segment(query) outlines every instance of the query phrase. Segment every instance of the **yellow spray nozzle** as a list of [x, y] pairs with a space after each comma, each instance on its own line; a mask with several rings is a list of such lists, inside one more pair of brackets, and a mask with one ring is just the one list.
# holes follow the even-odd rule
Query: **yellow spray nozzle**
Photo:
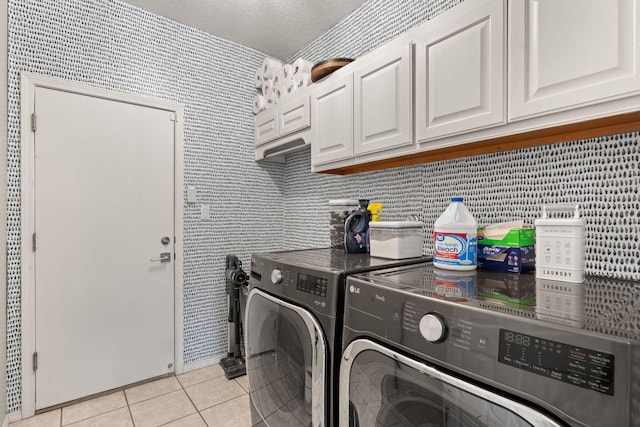
[[372, 222], [379, 222], [380, 218], [379, 214], [382, 209], [384, 205], [383, 203], [370, 203], [368, 206], [368, 210], [370, 211], [372, 216], [371, 219]]

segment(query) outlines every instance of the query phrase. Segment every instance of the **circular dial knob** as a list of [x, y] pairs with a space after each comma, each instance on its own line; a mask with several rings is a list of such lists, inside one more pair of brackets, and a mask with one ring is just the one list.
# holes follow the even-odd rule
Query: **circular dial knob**
[[278, 284], [282, 282], [282, 278], [283, 278], [281, 270], [277, 269], [273, 269], [271, 273], [271, 280], [273, 284]]
[[428, 313], [422, 317], [419, 324], [419, 328], [422, 335], [428, 342], [435, 343], [441, 342], [445, 340], [447, 336], [447, 328], [445, 319], [437, 313]]

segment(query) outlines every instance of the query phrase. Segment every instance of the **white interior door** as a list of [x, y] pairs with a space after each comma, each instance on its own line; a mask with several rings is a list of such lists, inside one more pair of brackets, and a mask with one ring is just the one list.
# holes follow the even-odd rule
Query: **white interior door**
[[[42, 408], [174, 371], [174, 113], [165, 110], [46, 88], [37, 87], [35, 91], [36, 124], [34, 157], [35, 265], [35, 346], [37, 354], [37, 369], [35, 375], [36, 409]], [[152, 261], [161, 257], [161, 253], [170, 253], [170, 262]]]

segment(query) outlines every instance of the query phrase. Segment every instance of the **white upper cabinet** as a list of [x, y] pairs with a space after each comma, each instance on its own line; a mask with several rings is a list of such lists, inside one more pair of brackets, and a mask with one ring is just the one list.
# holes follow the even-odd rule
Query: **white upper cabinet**
[[272, 107], [257, 114], [254, 119], [255, 145], [257, 146], [278, 138], [278, 108]]
[[416, 137], [419, 142], [429, 141], [442, 137], [506, 123], [506, 81], [506, 25], [505, 0], [476, 0], [466, 1], [449, 12], [444, 13], [413, 30], [416, 49]]
[[513, 147], [518, 138], [566, 138], [566, 132], [578, 132], [579, 128], [566, 126], [581, 123], [589, 134], [600, 135], [604, 126], [623, 125], [626, 130], [635, 119], [626, 113], [639, 113], [640, 106], [640, 0], [467, 0], [410, 30], [310, 86], [307, 104], [280, 106], [274, 111], [265, 111], [256, 117], [256, 158], [267, 157], [297, 147], [299, 133], [311, 140], [311, 171], [333, 171], [337, 173], [350, 173], [369, 169], [361, 166], [368, 162], [374, 168], [400, 164], [395, 159], [405, 156], [407, 163], [426, 158], [444, 147], [451, 153], [456, 145], [478, 144], [499, 149], [502, 140]]
[[410, 43], [400, 48], [395, 47], [384, 49], [380, 49], [375, 56], [353, 64], [354, 70], [354, 154], [358, 155], [375, 152], [412, 144], [412, 100], [411, 57], [412, 49]]
[[310, 127], [310, 112], [309, 97], [308, 93], [295, 95], [279, 104], [271, 106], [256, 115], [254, 121], [255, 145], [257, 146], [306, 128]]
[[509, 119], [519, 119], [588, 105], [629, 95], [640, 90], [640, 30], [638, 26], [640, 11], [640, 0], [515, 0], [510, 2], [509, 21], [510, 34], [509, 47]]
[[277, 104], [273, 105], [257, 114], [254, 120], [255, 146], [255, 159], [282, 162], [286, 161], [285, 154], [308, 145], [310, 141], [310, 105], [308, 89], [304, 88], [294, 95]]
[[302, 97], [294, 97], [283, 102], [282, 105], [278, 106], [278, 117], [279, 121], [278, 126], [278, 132], [280, 137], [287, 135], [310, 126], [310, 113], [309, 96], [305, 95]]
[[353, 154], [353, 74], [342, 69], [320, 84], [312, 85], [311, 102], [312, 139], [311, 150], [311, 165], [321, 164], [351, 158]]
[[311, 90], [312, 170], [317, 171], [331, 169], [396, 155], [400, 150], [412, 150], [414, 146], [412, 122], [412, 44], [404, 38], [400, 38], [369, 53], [314, 84]]

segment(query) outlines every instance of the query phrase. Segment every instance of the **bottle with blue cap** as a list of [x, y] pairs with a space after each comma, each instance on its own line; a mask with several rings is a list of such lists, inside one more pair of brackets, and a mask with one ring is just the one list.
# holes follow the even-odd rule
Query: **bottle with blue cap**
[[451, 270], [474, 270], [477, 266], [477, 222], [463, 203], [463, 197], [453, 197], [450, 204], [442, 215], [434, 222], [434, 248], [433, 252], [434, 262], [434, 267]]

